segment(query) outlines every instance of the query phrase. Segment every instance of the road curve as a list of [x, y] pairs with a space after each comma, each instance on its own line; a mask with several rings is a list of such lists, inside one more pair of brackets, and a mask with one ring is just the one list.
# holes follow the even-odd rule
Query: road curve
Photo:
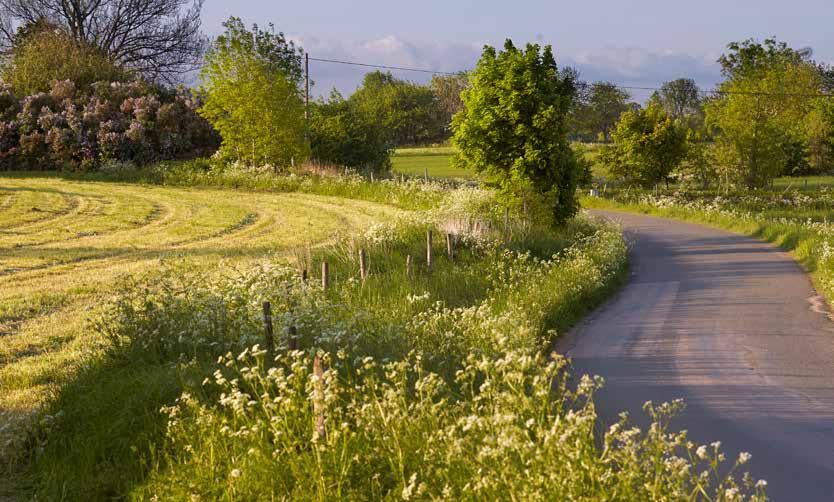
[[754, 457], [747, 466], [754, 477], [768, 480], [768, 494], [776, 501], [834, 500], [834, 324], [823, 311], [808, 276], [788, 254], [758, 240], [694, 224], [640, 215], [599, 211], [601, 215], [620, 222], [631, 242], [632, 277], [615, 297], [559, 341], [556, 350], [571, 357], [576, 373], [602, 375], [607, 382], [598, 397], [602, 417], [611, 423], [625, 409], [634, 417], [642, 416], [641, 405], [647, 400], [661, 402], [683, 397], [688, 406], [672, 427], [688, 430], [691, 438], [701, 443], [720, 440], [729, 457], [748, 450]]

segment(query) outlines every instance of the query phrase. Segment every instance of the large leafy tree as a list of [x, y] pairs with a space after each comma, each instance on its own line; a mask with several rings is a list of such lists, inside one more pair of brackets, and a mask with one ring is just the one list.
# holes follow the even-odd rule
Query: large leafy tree
[[204, 104], [199, 111], [217, 130], [222, 138], [221, 152], [230, 158], [251, 165], [269, 164], [277, 168], [287, 167], [292, 160], [301, 161], [309, 154], [305, 136], [304, 106], [298, 86], [300, 72], [296, 49], [282, 35], [260, 30], [255, 26], [252, 31], [247, 31], [237, 19], [232, 18], [226, 25], [226, 32], [217, 39], [206, 59], [206, 63], [201, 74]]
[[780, 44], [771, 43], [766, 45], [769, 49], [752, 49], [745, 45], [738, 55], [727, 60], [733, 62], [731, 77], [720, 86], [720, 98], [711, 101], [706, 107], [707, 124], [716, 136], [716, 152], [725, 181], [740, 183], [749, 187], [765, 186], [775, 177], [786, 174], [803, 164], [807, 142], [807, 118], [813, 104], [813, 97], [819, 94], [821, 87], [820, 74], [814, 66], [802, 60]]
[[568, 140], [568, 117], [576, 91], [574, 75], [558, 71], [551, 47], [528, 44], [524, 50], [515, 47], [508, 39], [502, 52], [486, 46], [472, 75], [470, 87], [461, 93], [465, 107], [453, 120], [454, 142], [458, 149], [457, 163], [486, 173], [493, 178], [503, 193], [515, 199], [532, 196], [544, 202], [557, 223], [563, 222], [577, 212], [576, 184], [579, 173], [577, 160]]
[[678, 122], [669, 117], [659, 104], [651, 104], [644, 109], [628, 111], [623, 114], [612, 136], [612, 144], [603, 148], [600, 158], [613, 177], [639, 183], [645, 186], [650, 186], [656, 183], [667, 181], [670, 175], [685, 158], [687, 151], [687, 141], [686, 130]]
[[[8, 48], [13, 42], [16, 26], [23, 26], [45, 20], [58, 26], [76, 41], [97, 50], [118, 64], [137, 71], [150, 80], [176, 81], [180, 75], [198, 67], [207, 42], [200, 32], [202, 0], [0, 0], [0, 48]], [[59, 52], [52, 57], [62, 57]]]

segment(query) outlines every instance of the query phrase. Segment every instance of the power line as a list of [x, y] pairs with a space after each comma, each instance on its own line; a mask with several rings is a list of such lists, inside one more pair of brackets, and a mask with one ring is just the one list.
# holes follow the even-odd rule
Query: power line
[[393, 70], [417, 72], [433, 74], [450, 75], [456, 75], [461, 72], [449, 72], [433, 70], [403, 67], [382, 65], [339, 60], [331, 59], [326, 59], [310, 57], [309, 60], [313, 61], [349, 65]]
[[[467, 71], [450, 72], [435, 70], [385, 65], [330, 59], [309, 57], [310, 61], [348, 65], [381, 69], [417, 72], [422, 73], [455, 76]], [[698, 90], [699, 94], [705, 95], [740, 95], [761, 96], [778, 97], [819, 98], [832, 98], [834, 95], [822, 93], [776, 93], [749, 91], [723, 91], [717, 89], [713, 90]], [[663, 90], [659, 87], [631, 86], [622, 84], [612, 83], [615, 87], [625, 90], [651, 91], [655, 92]]]

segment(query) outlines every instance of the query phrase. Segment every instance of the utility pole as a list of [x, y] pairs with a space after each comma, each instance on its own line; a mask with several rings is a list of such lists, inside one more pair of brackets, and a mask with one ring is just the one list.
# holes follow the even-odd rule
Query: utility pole
[[305, 51], [305, 125], [306, 123], [305, 132], [305, 139], [309, 140], [310, 119], [309, 104], [309, 92], [310, 88], [309, 81], [309, 54]]

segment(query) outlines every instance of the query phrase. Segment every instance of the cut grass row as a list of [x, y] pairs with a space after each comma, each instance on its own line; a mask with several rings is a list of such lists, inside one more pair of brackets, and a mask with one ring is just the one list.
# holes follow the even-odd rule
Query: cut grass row
[[[173, 263], [185, 264], [192, 270], [216, 271], [221, 263], [226, 267], [248, 267], [267, 258], [287, 256], [294, 248], [324, 242], [401, 213], [399, 209], [375, 203], [304, 194], [245, 193], [231, 190], [177, 188], [62, 180], [57, 177], [0, 177], [0, 327], [0, 428], [9, 425], [0, 435], [0, 444], [12, 439], [42, 402], [76, 372], [78, 363], [95, 343], [85, 328], [89, 312], [109, 294], [120, 276], [143, 273]], [[0, 495], [9, 490], [0, 481]]]

